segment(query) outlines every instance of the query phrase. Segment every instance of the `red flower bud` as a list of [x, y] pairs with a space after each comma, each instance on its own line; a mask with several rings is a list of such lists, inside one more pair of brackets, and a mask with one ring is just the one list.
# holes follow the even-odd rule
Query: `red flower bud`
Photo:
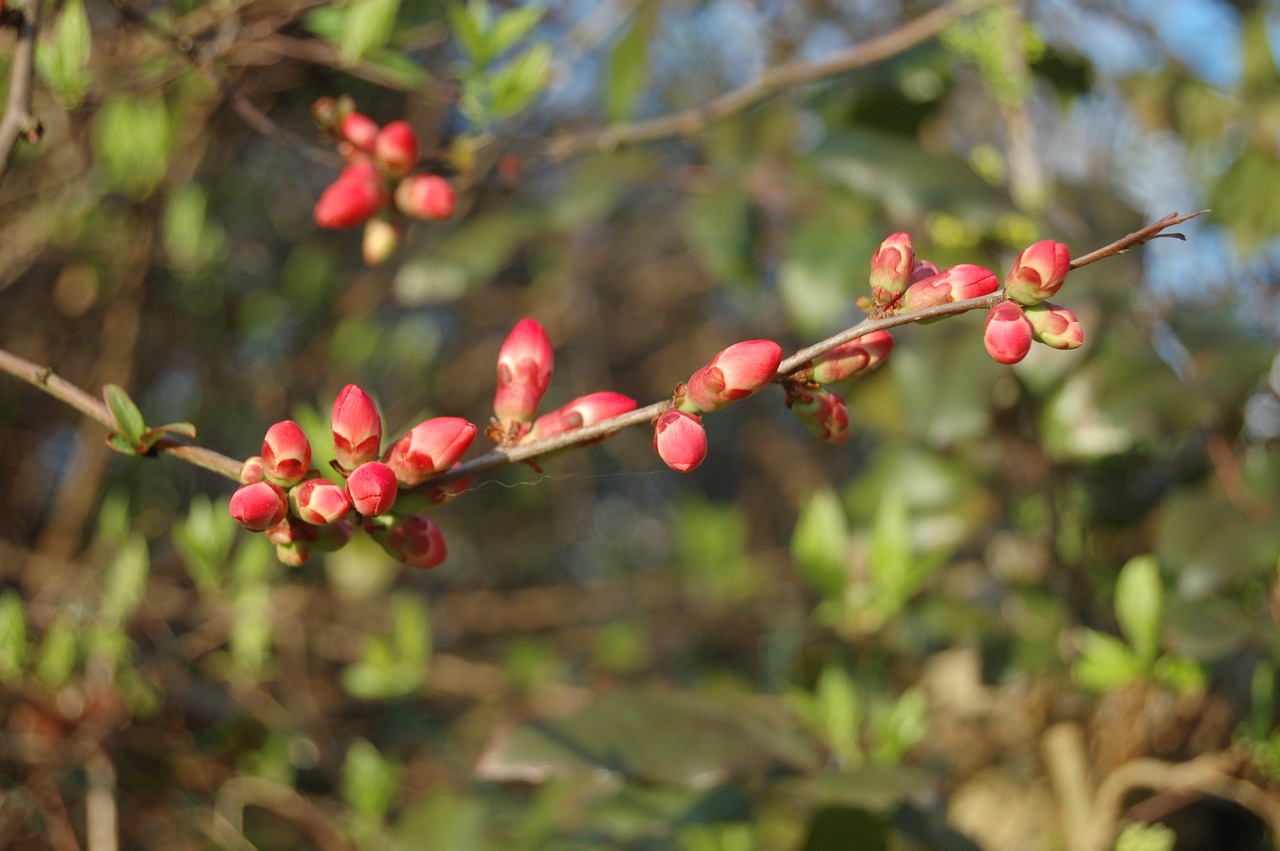
[[285, 517], [288, 507], [288, 501], [284, 491], [277, 485], [265, 481], [242, 485], [234, 493], [230, 502], [230, 512], [233, 519], [246, 529], [256, 532], [266, 531], [277, 524]]
[[654, 449], [668, 466], [680, 472], [689, 472], [698, 467], [705, 458], [707, 450], [706, 434], [700, 416], [672, 408], [659, 416], [655, 425]]
[[402, 229], [395, 221], [378, 216], [368, 220], [365, 225], [362, 243], [362, 251], [364, 262], [369, 266], [379, 265], [391, 256], [397, 248], [402, 235]]
[[911, 281], [915, 258], [910, 235], [904, 231], [890, 236], [882, 242], [872, 258], [870, 280], [873, 297], [877, 303], [886, 306], [893, 303]]
[[998, 288], [999, 284], [996, 275], [986, 268], [970, 264], [960, 264], [911, 284], [902, 295], [894, 309], [899, 313], [912, 312], [941, 304], [957, 302], [990, 294]]
[[356, 385], [347, 385], [339, 394], [334, 404], [331, 418], [336, 460], [343, 471], [350, 471], [361, 464], [378, 459], [382, 434], [382, 424], [375, 405], [370, 397]]
[[930, 277], [939, 273], [938, 267], [931, 261], [916, 259], [913, 264], [911, 279], [909, 283], [914, 283], [925, 278]]
[[711, 362], [694, 373], [688, 381], [685, 391], [685, 405], [691, 405], [699, 412], [712, 412], [753, 394], [771, 382], [775, 376], [782, 357], [781, 347], [771, 340], [752, 340], [735, 344], [719, 352]]
[[990, 356], [1000, 364], [1013, 364], [1022, 360], [1029, 351], [1032, 340], [1032, 327], [1021, 307], [1016, 302], [1004, 301], [994, 306], [989, 313], [984, 328], [984, 344]]
[[311, 463], [312, 451], [307, 437], [296, 423], [290, 420], [276, 422], [271, 426], [265, 436], [262, 448], [262, 461], [267, 479], [285, 487], [289, 487], [303, 480]]
[[361, 514], [367, 517], [374, 517], [386, 513], [394, 506], [398, 491], [398, 486], [395, 473], [386, 465], [377, 461], [369, 461], [355, 468], [347, 478], [347, 495], [351, 505]]
[[425, 569], [434, 567], [442, 563], [447, 557], [447, 550], [441, 531], [426, 514], [410, 514], [396, 517], [388, 524], [376, 523], [368, 527], [371, 536], [388, 554], [404, 563]]
[[546, 439], [570, 431], [589, 426], [634, 410], [638, 404], [635, 400], [618, 393], [603, 391], [577, 398], [559, 409], [537, 418], [527, 436], [528, 440]]
[[1035, 340], [1056, 349], [1071, 350], [1080, 347], [1083, 342], [1083, 329], [1076, 315], [1066, 308], [1046, 302], [1024, 308], [1024, 312], [1032, 327]]
[[497, 369], [498, 382], [495, 397], [494, 408], [497, 419], [506, 424], [527, 422], [533, 419], [536, 409], [550, 382], [554, 360], [550, 342], [544, 329], [535, 319], [525, 318], [518, 323], [506, 339], [499, 353]]
[[355, 162], [348, 166], [330, 186], [323, 192], [314, 209], [314, 218], [319, 227], [332, 229], [349, 229], [363, 223], [385, 206], [389, 198], [388, 190], [372, 164], [367, 162]]
[[454, 189], [448, 181], [438, 175], [420, 174], [407, 177], [400, 181], [395, 192], [395, 204], [405, 214], [426, 220], [439, 220], [448, 218], [453, 214], [456, 204], [456, 197]]
[[341, 119], [338, 125], [337, 134], [340, 141], [349, 143], [353, 147], [361, 151], [368, 152], [372, 151], [379, 132], [378, 124], [368, 117], [358, 112], [350, 112]]
[[343, 519], [350, 507], [344, 488], [324, 478], [314, 478], [301, 483], [290, 491], [290, 500], [296, 514], [304, 522], [315, 525], [326, 525]]
[[1070, 256], [1068, 246], [1051, 240], [1042, 240], [1023, 250], [1019, 255], [1005, 281], [1005, 290], [1009, 297], [1025, 305], [1037, 304], [1053, 296], [1061, 287], [1070, 268]]
[[788, 393], [787, 405], [805, 427], [818, 438], [826, 442], [841, 443], [848, 439], [850, 432], [848, 412], [846, 402], [840, 394], [825, 388], [806, 388]]
[[382, 460], [392, 469], [400, 485], [409, 488], [452, 467], [470, 446], [477, 432], [477, 427], [465, 419], [454, 417], [438, 417], [420, 423], [389, 447]]
[[840, 345], [826, 353], [815, 358], [813, 370], [813, 379], [821, 384], [831, 384], [861, 375], [874, 369], [884, 362], [892, 350], [894, 342], [892, 335], [887, 330], [877, 330]]
[[403, 175], [415, 166], [418, 160], [419, 148], [417, 135], [406, 121], [398, 120], [390, 123], [379, 131], [374, 142], [374, 155], [393, 176]]
[[240, 481], [245, 484], [261, 482], [266, 480], [266, 474], [264, 462], [262, 456], [251, 456], [243, 463], [240, 474]]

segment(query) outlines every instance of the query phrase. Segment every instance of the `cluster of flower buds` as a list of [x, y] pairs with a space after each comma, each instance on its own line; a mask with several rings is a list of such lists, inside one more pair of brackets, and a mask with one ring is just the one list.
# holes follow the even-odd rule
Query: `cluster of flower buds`
[[471, 445], [477, 430], [472, 423], [457, 417], [438, 417], [419, 424], [381, 453], [382, 423], [372, 399], [355, 384], [342, 389], [333, 406], [331, 426], [335, 453], [333, 468], [341, 477], [341, 483], [322, 476], [311, 467], [312, 449], [307, 437], [295, 422], [288, 420], [273, 424], [265, 436], [261, 455], [248, 458], [241, 470], [242, 486], [231, 496], [230, 513], [246, 529], [264, 533], [276, 546], [277, 557], [286, 564], [301, 565], [313, 551], [334, 551], [349, 542], [355, 525], [361, 526], [393, 557], [423, 569], [441, 564], [447, 553], [440, 530], [418, 507], [436, 504], [461, 491], [466, 484], [453, 483], [419, 493], [412, 488], [452, 468]]
[[1068, 350], [1078, 348], [1083, 342], [1083, 332], [1079, 321], [1072, 311], [1046, 301], [1060, 289], [1070, 268], [1070, 256], [1067, 246], [1050, 240], [1044, 240], [1031, 245], [1019, 254], [1005, 280], [1004, 290], [1008, 299], [991, 308], [984, 327], [984, 344], [991, 357], [1001, 364], [1013, 364], [1022, 360], [1029, 351], [1033, 341], [1058, 349]]
[[849, 438], [849, 419], [846, 401], [841, 394], [829, 386], [865, 375], [883, 364], [893, 350], [894, 340], [888, 330], [876, 330], [839, 345], [814, 359], [810, 368], [786, 383], [786, 404], [792, 412], [814, 435], [825, 442], [842, 443]]
[[350, 97], [326, 98], [318, 100], [312, 108], [320, 127], [337, 141], [338, 150], [347, 158], [348, 163], [336, 180], [324, 190], [314, 209], [315, 222], [322, 228], [349, 229], [364, 224], [363, 251], [366, 264], [375, 265], [387, 259], [398, 247], [403, 231], [403, 215], [426, 220], [446, 219], [453, 214], [456, 199], [453, 187], [445, 178], [434, 174], [411, 174], [419, 159], [419, 140], [408, 122], [399, 119], [382, 127], [356, 110]]

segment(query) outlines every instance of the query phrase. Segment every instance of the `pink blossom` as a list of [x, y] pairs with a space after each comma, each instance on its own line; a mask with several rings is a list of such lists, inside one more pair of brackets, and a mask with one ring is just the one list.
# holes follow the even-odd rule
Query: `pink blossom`
[[546, 439], [570, 431], [589, 426], [634, 410], [637, 405], [636, 400], [621, 394], [608, 391], [602, 391], [577, 398], [557, 410], [539, 417], [526, 437], [530, 440]]
[[268, 479], [286, 487], [296, 484], [304, 478], [311, 464], [312, 450], [309, 442], [305, 434], [295, 421], [285, 420], [273, 424], [267, 431], [262, 447], [262, 460], [265, 474]]
[[347, 496], [352, 506], [361, 514], [367, 517], [375, 517], [386, 513], [394, 506], [398, 492], [398, 485], [395, 473], [386, 465], [377, 461], [370, 461], [357, 466], [347, 478], [346, 486]]
[[1010, 272], [1005, 281], [1005, 291], [1009, 297], [1025, 305], [1037, 304], [1053, 296], [1061, 287], [1070, 268], [1070, 254], [1067, 245], [1050, 240], [1042, 240], [1023, 250], [1016, 259]]
[[375, 156], [391, 175], [403, 175], [416, 165], [419, 152], [417, 135], [407, 121], [397, 120], [386, 125], [377, 133], [373, 148]]
[[892, 304], [911, 281], [915, 257], [909, 233], [901, 232], [891, 235], [882, 242], [873, 256], [871, 265], [870, 282], [873, 297], [878, 304], [885, 305]]
[[990, 294], [1000, 286], [995, 274], [986, 268], [970, 264], [959, 264], [929, 277], [917, 281], [908, 287], [894, 308], [899, 313], [912, 312], [942, 304], [961, 301]]
[[1033, 329], [1034, 337], [1037, 341], [1056, 349], [1069, 350], [1080, 347], [1083, 342], [1083, 331], [1080, 321], [1071, 310], [1046, 302], [1036, 305], [1027, 307], [1023, 310]]
[[887, 359], [893, 348], [894, 340], [888, 330], [877, 330], [838, 346], [814, 359], [813, 377], [819, 384], [831, 384], [864, 374], [876, 368]]
[[302, 521], [315, 525], [326, 525], [342, 519], [348, 512], [350, 505], [345, 490], [340, 486], [324, 478], [314, 478], [303, 482], [291, 490], [290, 499], [296, 513]]

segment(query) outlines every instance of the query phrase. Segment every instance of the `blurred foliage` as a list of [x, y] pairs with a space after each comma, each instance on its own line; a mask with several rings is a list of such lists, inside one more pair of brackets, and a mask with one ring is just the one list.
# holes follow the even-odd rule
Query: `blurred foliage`
[[[1238, 781], [1274, 796], [1280, 783], [1280, 358], [1279, 70], [1267, 6], [1192, 0], [1151, 19], [1145, 4], [1080, 1], [988, 7], [914, 49], [637, 145], [607, 134], [708, 102], [784, 63], [821, 60], [919, 14], [918, 4], [645, 0], [595, 4], [414, 0], [139, 4], [69, 0], [45, 12], [34, 97], [45, 139], [20, 148], [0, 187], [0, 331], [5, 347], [110, 400], [128, 426], [116, 446], [147, 448], [151, 422], [196, 423], [201, 444], [240, 458], [256, 452], [271, 421], [296, 419], [327, 465], [327, 411], [338, 388], [354, 381], [378, 399], [389, 437], [436, 413], [488, 421], [496, 349], [519, 317], [538, 316], [557, 347], [549, 407], [602, 388], [656, 401], [726, 343], [771, 336], [790, 351], [855, 323], [869, 257], [884, 236], [908, 229], [923, 258], [1004, 269], [1028, 242], [1055, 237], [1081, 255], [1173, 210], [1213, 209], [1182, 233], [1073, 273], [1057, 299], [1083, 318], [1086, 345], [998, 367], [981, 350], [979, 316], [899, 329], [888, 365], [846, 387], [854, 437], [841, 447], [815, 445], [770, 391], [708, 420], [711, 455], [691, 477], [663, 469], [641, 428], [532, 470], [506, 468], [434, 514], [449, 541], [450, 560], [429, 574], [403, 568], [365, 539], [296, 570], [279, 566], [261, 537], [238, 534], [226, 511], [231, 484], [186, 464], [112, 454], [97, 426], [17, 381], [0, 382], [0, 719], [0, 847], [34, 849], [92, 828], [92, 801], [115, 801], [121, 848], [666, 849], [1069, 849], [1068, 805], [1131, 760], [1230, 756]], [[458, 185], [460, 216], [410, 228], [389, 265], [364, 269], [357, 234], [317, 231], [310, 209], [340, 167], [308, 114], [316, 97], [344, 94], [379, 123], [405, 117], [424, 139], [425, 163]], [[1277, 826], [1217, 797], [1150, 798], [1135, 789], [1116, 849], [1273, 848]], [[1087, 789], [1060, 789], [1053, 725], [1077, 729]], [[114, 780], [90, 769], [107, 754]]]

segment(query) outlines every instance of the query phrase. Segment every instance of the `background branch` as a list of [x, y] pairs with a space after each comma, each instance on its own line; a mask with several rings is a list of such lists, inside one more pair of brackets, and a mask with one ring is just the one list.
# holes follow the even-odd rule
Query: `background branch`
[[33, 0], [23, 9], [12, 9], [7, 13], [12, 21], [16, 17], [17, 41], [13, 51], [8, 94], [4, 115], [0, 120], [0, 180], [2, 180], [15, 153], [19, 139], [24, 137], [34, 141], [40, 133], [40, 124], [31, 111], [31, 99], [35, 46], [39, 25], [40, 3]]

